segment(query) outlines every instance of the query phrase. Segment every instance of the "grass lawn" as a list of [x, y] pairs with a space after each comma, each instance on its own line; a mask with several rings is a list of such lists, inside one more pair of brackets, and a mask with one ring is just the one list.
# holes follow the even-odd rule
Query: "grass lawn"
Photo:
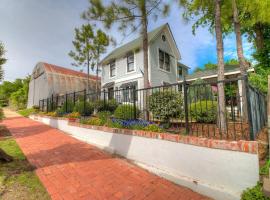
[[[50, 198], [46, 190], [41, 183], [36, 175], [34, 171], [34, 167], [29, 164], [24, 155], [17, 144], [16, 141], [9, 136], [6, 136], [6, 130], [5, 134], [0, 135], [0, 146], [3, 150], [14, 158], [13, 162], [8, 163], [4, 163], [0, 161], [0, 199], [3, 200], [49, 200]], [[2, 126], [0, 130], [3, 133], [4, 128]]]

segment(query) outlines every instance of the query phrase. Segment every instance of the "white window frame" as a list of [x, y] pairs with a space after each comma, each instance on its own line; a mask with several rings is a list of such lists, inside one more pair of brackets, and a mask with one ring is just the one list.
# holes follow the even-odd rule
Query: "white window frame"
[[[130, 74], [136, 72], [136, 65], [135, 52], [131, 52], [127, 54], [126, 59], [126, 74]], [[132, 71], [128, 71], [128, 56], [131, 56], [129, 55], [133, 54], [133, 63], [134, 67]]]
[[[165, 51], [160, 48], [157, 49], [158, 55], [158, 65], [160, 70], [165, 72], [170, 73], [171, 71], [171, 61], [172, 63], [171, 55]], [[165, 59], [166, 53], [169, 57], [169, 71], [165, 69]], [[164, 64], [163, 68], [160, 66], [160, 51], [163, 52], [164, 57], [163, 66]]]
[[[116, 60], [114, 60], [110, 62], [109, 65], [109, 77], [112, 78], [116, 77]], [[111, 64], [114, 63], [114, 68], [115, 72], [114, 76], [112, 76], [111, 71]]]

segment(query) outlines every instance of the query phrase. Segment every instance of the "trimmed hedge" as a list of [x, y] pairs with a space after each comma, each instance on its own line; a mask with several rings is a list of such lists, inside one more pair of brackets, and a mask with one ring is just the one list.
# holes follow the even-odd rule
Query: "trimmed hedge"
[[205, 123], [215, 123], [217, 119], [217, 101], [198, 101], [200, 102], [193, 103], [189, 106], [191, 117], [198, 122]]
[[126, 104], [121, 104], [123, 105], [119, 105], [116, 109], [114, 113], [114, 117], [118, 119], [128, 120], [129, 119], [134, 119], [136, 113], [136, 118], [138, 118], [140, 110], [136, 107], [134, 110], [134, 105]]
[[181, 93], [176, 91], [164, 90], [166, 91], [161, 91], [153, 93], [149, 98], [149, 108], [150, 112], [152, 112], [154, 118], [160, 119], [161, 120], [167, 122], [172, 118], [182, 118], [184, 113], [183, 108], [183, 98]]

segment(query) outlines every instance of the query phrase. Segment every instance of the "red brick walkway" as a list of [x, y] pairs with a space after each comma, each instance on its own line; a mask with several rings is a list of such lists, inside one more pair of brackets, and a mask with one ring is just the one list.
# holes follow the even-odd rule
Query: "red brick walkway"
[[37, 174], [53, 199], [85, 199], [90, 200], [103, 199], [115, 200], [113, 199], [138, 200], [143, 199], [154, 200], [173, 199], [190, 200], [209, 199], [184, 187], [178, 186], [170, 182], [156, 176], [130, 163], [123, 159], [113, 157], [95, 147], [75, 139], [58, 130], [26, 118], [19, 117], [7, 118], [4, 123], [11, 132], [27, 157], [31, 163], [37, 167]]

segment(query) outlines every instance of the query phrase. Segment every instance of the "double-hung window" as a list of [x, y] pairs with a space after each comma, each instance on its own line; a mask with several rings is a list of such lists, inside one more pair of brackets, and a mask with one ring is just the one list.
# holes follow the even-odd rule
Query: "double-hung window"
[[131, 72], [134, 71], [134, 53], [131, 53], [127, 55], [127, 72]]
[[116, 72], [116, 70], [115, 61], [113, 61], [109, 64], [110, 68], [110, 77], [114, 77]]
[[159, 49], [159, 68], [166, 71], [170, 72], [170, 55], [167, 53]]

